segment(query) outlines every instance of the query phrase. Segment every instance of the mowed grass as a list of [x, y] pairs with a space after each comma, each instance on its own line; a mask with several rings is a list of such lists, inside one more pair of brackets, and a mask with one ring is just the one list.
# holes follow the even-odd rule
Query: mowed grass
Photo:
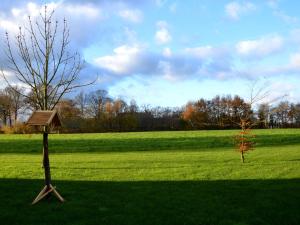
[[255, 150], [246, 155], [246, 163], [242, 164], [239, 157], [233, 146], [233, 137], [238, 131], [203, 131], [171, 132], [117, 133], [93, 134], [61, 134], [50, 135], [50, 159], [53, 183], [67, 201], [62, 204], [52, 197], [34, 206], [29, 204], [43, 186], [43, 170], [41, 166], [41, 135], [0, 135], [0, 224], [73, 224], [110, 224], [114, 225], [131, 224], [173, 225], [180, 224], [244, 224], [278, 224], [295, 225], [300, 223], [300, 129], [286, 129], [284, 130], [255, 130], [257, 145]]
[[[239, 132], [235, 130], [220, 130], [218, 131], [189, 131], [167, 132], [143, 132], [121, 133], [84, 134], [56, 134], [50, 135], [50, 147], [52, 153], [83, 152], [122, 152], [145, 151], [178, 150], [209, 150], [213, 148], [232, 148], [234, 141], [234, 137]], [[36, 134], [32, 135], [0, 135], [0, 153], [40, 153], [41, 149], [42, 135]], [[277, 129], [275, 130], [256, 130], [253, 132], [256, 136], [257, 147], [300, 144], [300, 129]]]

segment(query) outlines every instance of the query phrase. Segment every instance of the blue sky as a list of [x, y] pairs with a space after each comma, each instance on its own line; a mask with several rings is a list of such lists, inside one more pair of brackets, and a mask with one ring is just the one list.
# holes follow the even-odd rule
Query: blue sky
[[[295, 102], [300, 100], [300, 1], [290, 0], [231, 1], [227, 0], [210, 1], [206, 0], [148, 0], [143, 1], [133, 0], [124, 1], [120, 0], [113, 1], [103, 0], [84, 1], [79, 0], [41, 1], [5, 1], [0, 7], [0, 30], [1, 36], [5, 30], [13, 34], [16, 26], [22, 24], [24, 16], [29, 14], [35, 16], [45, 3], [51, 8], [55, 9], [57, 18], [67, 17], [71, 32], [72, 49], [81, 52], [86, 61], [86, 67], [81, 74], [82, 80], [87, 80], [99, 75], [98, 82], [87, 90], [102, 88], [108, 90], [111, 97], [120, 97], [127, 101], [135, 99], [139, 105], [181, 106], [189, 101], [193, 101], [202, 97], [211, 98], [217, 95], [238, 94], [245, 98], [249, 97], [249, 84], [257, 80], [262, 83], [266, 83], [271, 92], [270, 98], [287, 94], [287, 100]], [[3, 58], [0, 54], [0, 61], [4, 62]]]

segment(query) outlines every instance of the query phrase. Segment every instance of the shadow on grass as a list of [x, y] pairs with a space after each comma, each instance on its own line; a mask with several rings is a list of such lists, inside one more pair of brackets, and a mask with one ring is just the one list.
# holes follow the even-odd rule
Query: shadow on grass
[[[115, 139], [105, 138], [93, 139], [85, 138], [83, 133], [82, 139], [58, 139], [50, 135], [49, 147], [53, 153], [90, 152], [121, 152], [157, 150], [178, 150], [182, 149], [187, 150], [195, 150], [219, 148], [227, 147], [231, 149], [234, 145], [234, 136], [217, 136], [195, 137], [162, 138], [140, 138], [140, 137], [124, 139]], [[0, 153], [40, 153], [42, 148], [42, 139], [38, 140], [38, 139], [23, 138], [11, 140], [3, 138], [0, 141]], [[278, 146], [300, 144], [300, 135], [296, 134], [290, 134], [286, 135], [282, 134], [274, 134], [270, 135], [260, 135], [256, 137], [256, 146], [259, 147]]]
[[67, 201], [62, 204], [52, 197], [32, 207], [30, 203], [43, 185], [43, 180], [4, 179], [0, 179], [0, 221], [4, 224], [41, 225], [45, 224], [84, 225], [94, 224], [127, 225], [167, 225], [186, 224], [191, 225], [195, 224], [232, 225], [247, 225], [269, 225], [300, 225], [300, 179], [280, 180], [250, 180], [198, 181], [143, 181], [137, 182], [71, 181], [56, 181], [55, 184], [60, 192]]

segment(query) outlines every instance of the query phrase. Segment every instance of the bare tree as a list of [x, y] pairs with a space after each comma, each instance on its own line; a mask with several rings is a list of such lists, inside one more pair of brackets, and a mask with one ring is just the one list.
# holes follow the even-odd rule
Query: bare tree
[[[33, 20], [29, 15], [28, 20], [28, 24], [20, 27], [18, 33], [12, 42], [7, 32], [6, 34], [6, 54], [8, 61], [8, 70], [14, 74], [16, 79], [30, 90], [29, 94], [19, 91], [13, 86], [11, 81], [6, 76], [2, 69], [2, 74], [9, 87], [18, 92], [28, 99], [32, 100], [37, 109], [44, 110], [53, 110], [64, 94], [69, 92], [76, 88], [91, 84], [78, 84], [79, 75], [84, 63], [80, 56], [77, 52], [73, 53], [69, 51], [69, 31], [66, 20], [61, 24], [53, 19], [54, 11], [48, 12], [46, 5], [43, 12], [38, 17]], [[48, 153], [48, 127], [45, 126], [43, 136], [44, 149], [43, 150], [43, 164], [45, 171], [45, 183], [47, 187], [46, 193], [51, 193], [51, 184], [50, 169]]]
[[20, 111], [24, 105], [24, 97], [20, 94], [25, 92], [24, 88], [23, 88], [16, 86], [11, 86], [13, 87], [9, 87], [5, 88], [5, 94], [6, 92], [8, 96], [10, 101], [11, 109], [13, 116], [14, 124], [16, 124], [18, 119], [18, 116]]
[[4, 126], [6, 126], [8, 121], [10, 121], [10, 126], [11, 124], [11, 104], [9, 96], [3, 91], [0, 91], [0, 119], [1, 119]]
[[261, 128], [268, 128], [270, 123], [270, 108], [269, 104], [263, 103], [261, 105], [260, 103], [258, 109], [257, 114], [259, 126]]
[[82, 91], [77, 95], [75, 97], [75, 102], [80, 111], [80, 115], [83, 119], [85, 116], [87, 105], [87, 95]]
[[112, 100], [108, 97], [108, 93], [106, 90], [102, 90], [101, 89], [94, 91], [89, 93], [89, 94], [87, 97], [87, 106], [88, 104], [87, 112], [89, 115], [93, 117], [97, 120], [99, 120], [104, 110], [104, 107], [107, 101], [111, 101]]
[[[69, 35], [69, 30], [65, 18], [61, 29], [59, 29], [59, 21], [53, 21], [54, 10], [50, 14], [47, 10], [47, 5], [44, 11], [37, 20], [33, 21], [29, 15], [28, 20], [28, 26], [20, 27], [15, 40], [16, 45], [13, 46], [8, 33], [6, 33], [6, 54], [8, 61], [8, 69], [14, 73], [17, 80], [30, 88], [35, 98], [35, 100], [41, 110], [52, 110], [62, 97], [66, 93], [76, 88], [91, 84], [79, 84], [75, 82], [78, 81], [79, 75], [84, 63], [79, 53], [72, 53], [67, 50], [70, 44]], [[11, 83], [7, 78], [3, 71], [2, 74], [10, 87], [12, 87]], [[22, 93], [25, 97], [29, 96]]]

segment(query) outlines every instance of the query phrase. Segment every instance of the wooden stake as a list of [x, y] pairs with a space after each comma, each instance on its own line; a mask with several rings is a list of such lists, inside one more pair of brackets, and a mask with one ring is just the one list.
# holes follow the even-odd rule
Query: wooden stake
[[32, 205], [36, 204], [37, 203], [41, 200], [47, 196], [52, 192], [53, 192], [55, 196], [59, 199], [59, 201], [63, 202], [65, 201], [62, 197], [52, 185], [50, 183], [50, 187], [49, 189], [47, 185], [46, 184], [42, 190], [34, 200], [32, 203]]
[[51, 187], [55, 196], [62, 202], [64, 202], [65, 201], [61, 195], [59, 194], [55, 188], [56, 187], [54, 187], [50, 184]]
[[44, 187], [38, 195], [34, 200], [32, 203], [33, 204], [37, 203], [40, 199], [42, 195], [43, 195], [47, 188], [47, 186], [44, 186]]

